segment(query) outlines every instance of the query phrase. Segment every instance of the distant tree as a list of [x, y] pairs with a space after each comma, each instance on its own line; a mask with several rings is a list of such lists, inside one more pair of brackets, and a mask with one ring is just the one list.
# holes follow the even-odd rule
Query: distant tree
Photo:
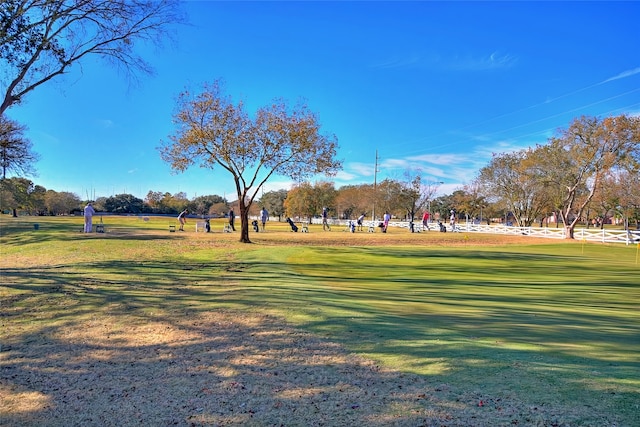
[[414, 221], [417, 213], [425, 208], [435, 192], [437, 188], [435, 184], [426, 180], [420, 170], [407, 169], [404, 173], [402, 179], [397, 182], [400, 184], [400, 192], [398, 196], [398, 201], [400, 205], [405, 212], [407, 217], [410, 221]]
[[36, 0], [3, 0], [0, 4], [0, 62], [5, 80], [0, 85], [4, 92], [1, 96], [0, 114], [4, 113], [10, 106], [21, 101], [30, 91], [54, 78], [67, 72], [70, 67], [90, 55], [97, 55], [115, 64], [133, 78], [137, 72], [148, 74], [152, 71], [148, 63], [135, 52], [135, 42], [153, 42], [159, 45], [169, 37], [168, 29], [171, 24], [184, 22], [178, 11], [179, 2], [175, 0]]
[[169, 163], [174, 171], [182, 172], [198, 162], [199, 166], [210, 168], [221, 167], [232, 175], [239, 203], [239, 214], [241, 226], [240, 242], [250, 243], [248, 215], [250, 207], [265, 182], [275, 175], [286, 176], [299, 183], [306, 177], [322, 173], [330, 175], [336, 172], [341, 165], [335, 158], [337, 145], [336, 137], [320, 135], [320, 125], [316, 116], [303, 103], [291, 108], [284, 101], [274, 101], [271, 105], [258, 109], [254, 119], [250, 119], [242, 102], [235, 104], [223, 92], [220, 81], [205, 86], [203, 92], [195, 96], [186, 91], [179, 95], [177, 109], [174, 120], [178, 130], [169, 138], [173, 143], [164, 144], [160, 149], [162, 159]]
[[403, 191], [403, 186], [398, 180], [386, 179], [377, 184], [376, 199], [376, 210], [380, 212], [379, 217], [385, 212], [389, 212], [391, 215], [400, 216], [404, 216], [406, 213], [406, 209], [403, 205], [402, 201], [399, 198]]
[[30, 213], [37, 215], [45, 215], [48, 211], [46, 207], [45, 198], [46, 192], [47, 192], [46, 188], [40, 185], [35, 185], [29, 196], [29, 209]]
[[270, 216], [276, 216], [280, 219], [285, 212], [284, 206], [284, 202], [288, 195], [288, 191], [284, 189], [280, 190], [270, 191], [265, 193], [260, 197], [259, 202], [260, 205], [266, 208]]
[[77, 209], [81, 209], [81, 200], [76, 194], [69, 192], [57, 192], [53, 190], [48, 190], [45, 195], [45, 205], [48, 211], [52, 215], [57, 215], [68, 214]]
[[144, 212], [144, 201], [130, 194], [118, 194], [110, 197], [105, 200], [105, 211], [113, 213], [131, 213], [136, 214]]
[[311, 217], [320, 215], [325, 207], [326, 207], [330, 215], [338, 214], [335, 209], [334, 205], [335, 203], [336, 191], [333, 183], [325, 181], [321, 181], [314, 184], [306, 182], [297, 185], [288, 192], [284, 205], [287, 215], [292, 216]]
[[15, 177], [5, 179], [0, 179], [1, 196], [0, 201], [0, 208], [4, 211], [9, 210], [13, 212], [13, 216], [17, 216], [17, 210], [21, 209], [29, 211], [31, 207], [31, 193], [36, 189], [34, 184], [30, 179]]
[[558, 136], [552, 138], [548, 144], [536, 149], [536, 166], [539, 171], [539, 175], [544, 177], [544, 185], [555, 188], [556, 194], [562, 194], [557, 203], [560, 216], [565, 229], [566, 239], [573, 239], [575, 227], [607, 175], [614, 168], [635, 169], [640, 161], [640, 117], [622, 116], [604, 118], [584, 117], [574, 120], [566, 130], [560, 131]]
[[518, 226], [531, 226], [535, 220], [549, 210], [551, 203], [549, 189], [544, 185], [545, 173], [537, 167], [540, 154], [535, 150], [523, 150], [515, 152], [495, 155], [487, 166], [483, 167], [479, 172], [478, 181], [489, 196], [499, 200], [513, 216]]
[[348, 185], [340, 187], [337, 191], [335, 202], [335, 206], [338, 213], [345, 218], [351, 218], [360, 216], [361, 213], [372, 214], [374, 199], [373, 184], [361, 184], [359, 185]]
[[145, 197], [144, 202], [149, 206], [153, 213], [160, 213], [162, 210], [162, 204], [164, 193], [158, 191], [154, 191], [150, 190]]
[[432, 200], [431, 204], [431, 208], [432, 214], [434, 219], [444, 221], [449, 215], [451, 208], [456, 209], [455, 201], [453, 195], [442, 195]]
[[604, 202], [601, 206], [606, 206], [610, 211], [615, 213], [622, 217], [624, 221], [625, 228], [629, 228], [633, 222], [637, 228], [640, 221], [640, 174], [636, 171], [631, 171], [622, 169], [610, 174], [604, 182], [607, 192], [601, 192], [607, 195]]
[[15, 209], [19, 206], [19, 202], [15, 198], [13, 186], [11, 180], [7, 179], [0, 179], [0, 211], [4, 213], [5, 212], [10, 212]]
[[209, 208], [208, 215], [212, 216], [223, 217], [228, 211], [228, 206], [227, 202], [223, 200], [210, 206]]
[[623, 206], [627, 213], [627, 217], [630, 221], [634, 221], [636, 229], [640, 231], [640, 171], [636, 170], [624, 170], [620, 176], [620, 181], [626, 183], [626, 185], [621, 187], [621, 206]]
[[474, 181], [464, 186], [463, 190], [465, 197], [462, 203], [462, 207], [466, 215], [472, 220], [477, 218], [481, 220], [485, 213], [488, 213], [487, 210], [489, 203], [484, 194], [483, 189], [475, 179]]
[[101, 197], [97, 197], [93, 204], [94, 209], [98, 212], [101, 211], [106, 211], [105, 206], [104, 208], [107, 198], [103, 196], [99, 196]]
[[167, 192], [163, 203], [170, 212], [166, 213], [178, 213], [186, 208], [191, 207], [190, 202], [185, 192], [180, 192], [170, 195]]
[[339, 215], [335, 208], [335, 200], [337, 192], [333, 182], [323, 181], [318, 181], [313, 186], [313, 194], [309, 208], [309, 216], [320, 216], [325, 206], [331, 214], [332, 211], [335, 215]]
[[151, 212], [161, 214], [177, 214], [188, 207], [192, 210], [194, 210], [194, 206], [190, 206], [190, 202], [184, 192], [181, 192], [174, 194], [168, 192], [152, 191], [150, 190], [145, 197], [144, 202], [145, 204]]
[[7, 178], [7, 172], [12, 172], [19, 176], [31, 176], [35, 174], [34, 164], [38, 161], [39, 155], [32, 151], [32, 143], [24, 136], [24, 132], [27, 130], [26, 126], [21, 125], [14, 121], [7, 118], [3, 113], [0, 117], [0, 166], [2, 170], [2, 178]]
[[199, 215], [208, 215], [211, 207], [217, 204], [224, 202], [224, 197], [217, 195], [208, 195], [206, 196], [199, 196], [193, 199], [189, 204], [191, 208], [190, 210]]
[[286, 215], [291, 217], [296, 216], [311, 216], [315, 203], [313, 199], [315, 193], [312, 185], [308, 182], [303, 182], [296, 185], [288, 191], [287, 196], [283, 204]]

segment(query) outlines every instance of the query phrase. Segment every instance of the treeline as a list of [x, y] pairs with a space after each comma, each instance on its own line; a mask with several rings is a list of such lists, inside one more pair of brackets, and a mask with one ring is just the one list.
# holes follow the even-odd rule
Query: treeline
[[[418, 170], [407, 170], [401, 179], [388, 179], [376, 184], [349, 185], [338, 188], [331, 182], [303, 182], [290, 189], [265, 193], [250, 206], [249, 215], [256, 215], [263, 206], [271, 216], [316, 217], [327, 207], [332, 217], [352, 220], [364, 213], [368, 218], [379, 219], [386, 212], [397, 218], [413, 220], [427, 210], [433, 219], [445, 219], [454, 213], [458, 219], [511, 222], [519, 226], [543, 225], [551, 221], [564, 226], [571, 238], [575, 225], [582, 221], [586, 225], [604, 225], [614, 218], [623, 222], [625, 227], [640, 225], [640, 118], [622, 115], [603, 119], [588, 117], [577, 119], [545, 144], [517, 152], [496, 154], [470, 183], [448, 195], [434, 197], [441, 182], [430, 181]], [[149, 191], [144, 200], [129, 194], [100, 197], [93, 202], [98, 211], [127, 214], [177, 214], [185, 208], [195, 215], [213, 217], [225, 215], [229, 209], [238, 207], [238, 201], [229, 202], [219, 195], [204, 196], [188, 199], [185, 193], [172, 194], [164, 192]], [[72, 193], [49, 190], [25, 178], [10, 178], [0, 180], [0, 208], [3, 212], [20, 210], [32, 215], [58, 215], [79, 212], [87, 201]]]
[[[538, 197], [538, 202], [523, 200], [512, 203], [496, 196], [495, 187], [486, 181], [487, 174], [496, 168], [496, 163], [502, 164], [505, 155], [496, 156], [491, 164], [482, 169], [477, 180], [450, 194], [434, 197], [440, 182], [425, 182], [419, 172], [406, 171], [403, 179], [387, 179], [375, 185], [371, 184], [349, 185], [336, 188], [334, 183], [326, 181], [299, 184], [290, 189], [267, 192], [251, 208], [251, 215], [258, 215], [259, 209], [266, 208], [272, 218], [292, 217], [307, 218], [319, 217], [324, 206], [328, 208], [331, 217], [339, 219], [354, 219], [364, 213], [368, 219], [380, 219], [386, 211], [396, 218], [410, 220], [429, 212], [432, 219], [448, 219], [454, 210], [457, 219], [488, 223], [496, 222], [520, 225], [549, 225], [549, 220], [556, 217], [554, 204], [548, 198]], [[109, 197], [99, 197], [92, 203], [97, 211], [119, 214], [154, 214], [175, 215], [187, 208], [192, 215], [204, 217], [222, 217], [232, 208], [237, 210], [237, 201], [231, 203], [218, 195], [199, 196], [189, 200], [183, 192], [174, 194], [150, 190], [144, 200], [129, 194], [120, 194]], [[2, 192], [0, 208], [4, 213], [22, 213], [32, 215], [57, 215], [80, 214], [88, 200], [83, 200], [73, 193], [48, 190], [24, 178], [11, 178], [0, 181]], [[582, 219], [586, 227], [614, 222], [630, 221], [637, 227], [640, 222], [640, 177], [633, 177], [626, 172], [621, 175], [608, 177]], [[532, 211], [527, 213], [518, 209], [528, 205]], [[558, 226], [561, 219], [551, 220], [553, 226]], [[519, 193], [526, 197], [527, 192], [522, 189]], [[480, 186], [483, 176], [485, 187]]]
[[5, 213], [21, 213], [29, 215], [60, 215], [79, 214], [87, 202], [91, 201], [98, 212], [106, 212], [118, 214], [177, 214], [186, 208], [195, 214], [214, 216], [223, 215], [227, 212], [230, 206], [223, 197], [217, 195], [201, 196], [189, 200], [184, 192], [173, 194], [153, 191], [149, 191], [144, 200], [130, 194], [119, 194], [108, 197], [99, 197], [94, 200], [83, 200], [77, 194], [69, 192], [60, 192], [38, 185], [26, 178], [14, 177], [0, 180], [0, 210]]

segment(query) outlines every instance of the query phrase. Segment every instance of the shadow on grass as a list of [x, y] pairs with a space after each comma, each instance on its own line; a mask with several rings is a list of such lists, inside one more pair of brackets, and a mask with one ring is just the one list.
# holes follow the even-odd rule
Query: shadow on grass
[[[10, 333], [2, 349], [2, 383], [14, 393], [36, 391], [47, 398], [37, 411], [12, 415], [16, 421], [49, 416], [65, 406], [83, 413], [88, 423], [103, 423], [112, 412], [131, 417], [132, 425], [153, 418], [163, 423], [226, 423], [262, 425], [292, 417], [306, 425], [340, 419], [355, 425], [410, 425], [431, 424], [438, 421], [447, 425], [527, 425], [537, 420], [548, 426], [561, 419], [571, 424], [632, 425], [639, 420], [633, 405], [638, 401], [638, 324], [634, 309], [638, 285], [632, 270], [614, 272], [603, 285], [602, 264], [573, 263], [571, 257], [507, 252], [365, 249], [326, 250], [316, 247], [306, 262], [244, 262], [240, 260], [204, 262], [120, 261], [96, 262], [50, 268], [4, 269], [1, 284], [11, 291], [3, 300], [3, 323], [16, 319], [30, 319], [29, 331]], [[297, 313], [304, 329], [380, 360], [401, 360], [402, 369], [423, 375], [384, 373], [352, 359], [326, 342], [287, 327], [274, 317], [261, 317], [262, 322], [243, 321], [239, 313]], [[134, 342], [123, 334], [118, 318], [126, 319], [141, 335], [150, 324], [158, 340]], [[94, 331], [95, 344], [69, 334], [84, 325]], [[120, 380], [122, 385], [96, 386], [94, 373]], [[175, 393], [165, 409], [154, 404], [168, 389]], [[476, 406], [478, 396], [496, 404], [490, 413]], [[86, 381], [99, 388], [78, 392]], [[282, 373], [297, 372], [299, 383]], [[424, 257], [424, 265], [407, 262], [418, 257]], [[143, 410], [129, 402], [138, 402], [148, 409]], [[377, 388], [382, 391], [376, 397], [369, 393]], [[136, 382], [126, 380], [135, 371]], [[302, 353], [293, 357], [292, 348]]]

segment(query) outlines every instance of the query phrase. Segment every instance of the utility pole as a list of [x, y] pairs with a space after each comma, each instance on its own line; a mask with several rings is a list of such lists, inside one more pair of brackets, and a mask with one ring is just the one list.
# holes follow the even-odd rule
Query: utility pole
[[378, 161], [378, 151], [376, 150], [375, 156], [374, 177], [374, 198], [373, 202], [372, 219], [372, 223], [375, 223], [376, 218], [375, 215], [375, 203], [377, 196], [377, 183]]

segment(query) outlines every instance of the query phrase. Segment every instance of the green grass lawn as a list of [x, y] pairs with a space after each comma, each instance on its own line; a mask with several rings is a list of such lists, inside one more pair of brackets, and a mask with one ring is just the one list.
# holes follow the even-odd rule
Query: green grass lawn
[[[321, 233], [317, 227], [302, 240], [302, 233], [289, 233], [284, 225], [268, 223], [268, 233], [251, 234], [255, 244], [239, 244], [235, 233], [169, 233], [167, 226], [174, 218], [105, 218], [107, 234], [81, 235], [81, 218], [0, 218], [1, 263], [0, 296], [3, 326], [11, 325], [27, 338], [35, 333], [90, 318], [92, 311], [109, 306], [112, 314], [137, 313], [142, 318], [150, 313], [200, 312], [224, 308], [260, 312], [284, 318], [290, 324], [339, 343], [352, 351], [395, 369], [425, 376], [450, 388], [473, 393], [495, 403], [502, 396], [516, 395], [532, 405], [557, 407], [572, 425], [640, 426], [640, 271], [637, 246], [592, 244], [552, 241], [534, 244], [490, 236], [391, 233], [386, 236], [335, 232]], [[214, 223], [214, 230], [222, 229], [222, 221]]]

